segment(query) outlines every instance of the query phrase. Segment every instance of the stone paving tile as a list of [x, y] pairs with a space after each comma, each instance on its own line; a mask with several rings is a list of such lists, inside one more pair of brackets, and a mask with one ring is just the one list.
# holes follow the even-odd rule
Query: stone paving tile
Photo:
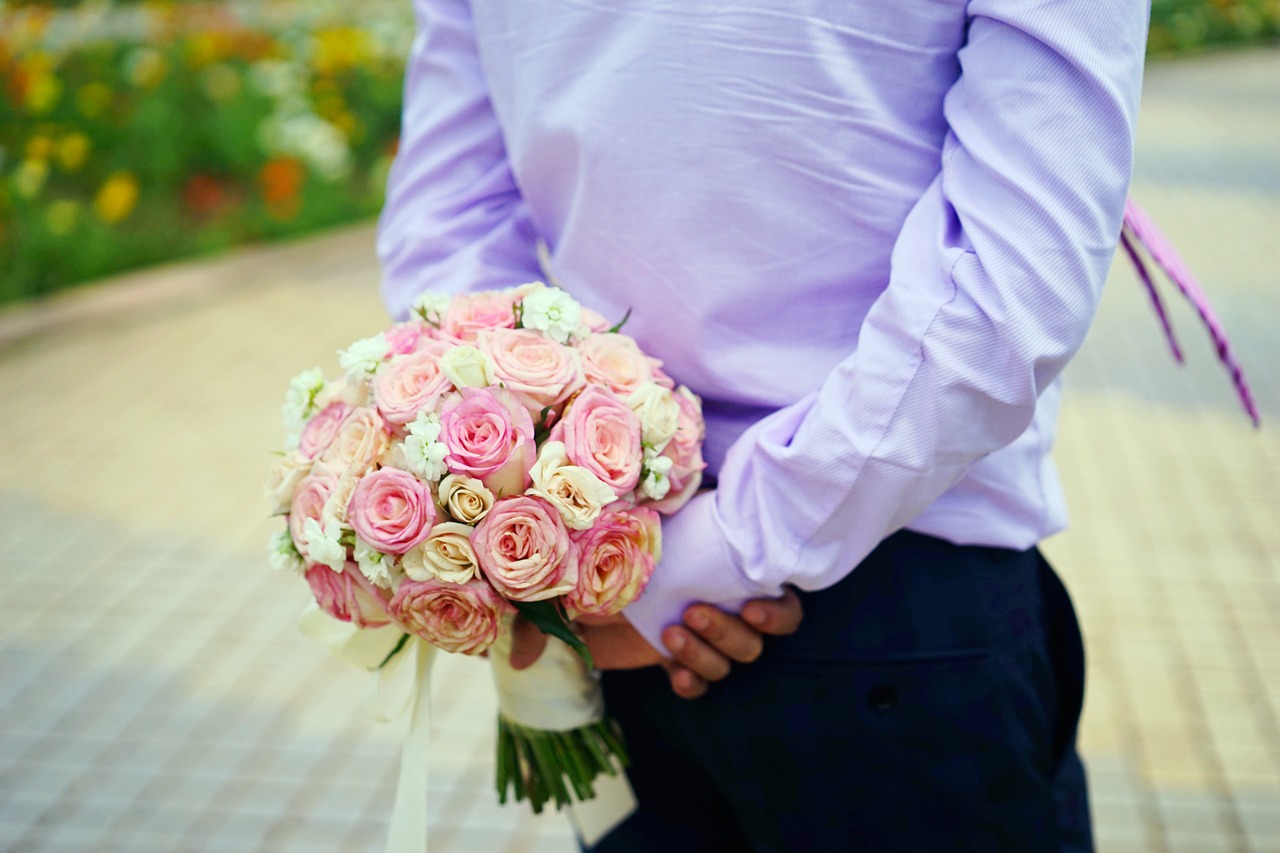
[[[279, 436], [276, 414], [287, 378], [309, 363], [334, 367], [334, 350], [382, 324], [370, 227], [360, 226], [292, 244], [257, 248], [207, 262], [140, 273], [57, 300], [29, 314], [0, 314], [0, 394], [9, 404], [0, 425], [0, 579], [0, 849], [12, 851], [368, 851], [380, 849], [394, 791], [401, 728], [367, 719], [367, 679], [299, 637], [294, 624], [306, 591], [266, 568], [263, 545], [271, 529], [257, 486]], [[1074, 515], [1073, 528], [1045, 546], [1077, 600], [1088, 646], [1090, 681], [1080, 740], [1090, 769], [1098, 846], [1102, 851], [1280, 851], [1280, 442], [1274, 429], [1280, 414], [1280, 291], [1273, 286], [1280, 218], [1280, 111], [1280, 52], [1263, 50], [1155, 66], [1149, 70], [1134, 189], [1199, 271], [1238, 347], [1269, 425], [1259, 433], [1248, 428], [1208, 342], [1183, 304], [1169, 300], [1189, 360], [1174, 367], [1132, 275], [1118, 264], [1089, 341], [1069, 370], [1058, 456]], [[497, 807], [491, 788], [493, 695], [482, 663], [446, 657], [436, 671], [429, 815], [434, 850], [563, 853], [574, 847], [564, 819]]]

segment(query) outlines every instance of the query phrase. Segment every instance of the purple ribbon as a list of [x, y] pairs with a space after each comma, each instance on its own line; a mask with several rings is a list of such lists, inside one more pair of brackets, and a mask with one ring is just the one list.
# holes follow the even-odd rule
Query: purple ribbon
[[1130, 198], [1126, 203], [1120, 241], [1147, 290], [1175, 359], [1181, 364], [1185, 359], [1175, 336], [1171, 322], [1140, 249], [1145, 251], [1196, 310], [1216, 346], [1218, 356], [1228, 370], [1240, 401], [1256, 427], [1260, 427], [1260, 416], [1242, 368], [1233, 352], [1227, 335], [1206, 294], [1180, 255], [1146, 212]]

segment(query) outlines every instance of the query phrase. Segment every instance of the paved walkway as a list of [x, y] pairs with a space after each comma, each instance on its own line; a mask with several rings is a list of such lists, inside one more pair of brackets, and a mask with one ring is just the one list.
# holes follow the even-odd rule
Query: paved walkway
[[[380, 849], [394, 786], [400, 726], [372, 724], [365, 713], [366, 679], [301, 638], [293, 625], [305, 591], [266, 567], [263, 543], [275, 525], [264, 519], [257, 485], [279, 438], [276, 414], [285, 380], [304, 364], [333, 365], [333, 350], [383, 323], [369, 226], [290, 245], [252, 250], [210, 262], [147, 272], [72, 297], [38, 313], [0, 316], [0, 538], [0, 848], [12, 851], [368, 851]], [[1203, 275], [1242, 353], [1269, 425], [1261, 433], [1250, 430], [1204, 337], [1180, 303], [1174, 311], [1191, 363], [1173, 366], [1130, 272], [1118, 266], [1092, 336], [1070, 373], [1059, 457], [1075, 516], [1074, 528], [1046, 547], [1076, 596], [1087, 635], [1091, 677], [1082, 738], [1092, 776], [1098, 840], [1103, 851], [1280, 851], [1280, 421], [1280, 290], [1275, 285], [1280, 224], [1280, 51], [1262, 51], [1156, 66], [1149, 75], [1135, 189]], [[437, 720], [430, 807], [433, 849], [440, 851], [569, 851], [573, 845], [564, 822], [497, 807], [490, 789], [492, 696], [484, 669], [471, 660], [449, 659], [436, 671]]]

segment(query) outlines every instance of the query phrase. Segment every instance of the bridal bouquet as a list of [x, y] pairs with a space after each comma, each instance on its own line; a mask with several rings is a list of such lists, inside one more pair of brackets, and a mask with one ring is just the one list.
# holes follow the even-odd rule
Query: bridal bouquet
[[[384, 665], [415, 639], [456, 654], [482, 655], [504, 636], [511, 617], [518, 612], [581, 656], [559, 646], [526, 673], [511, 672], [503, 644], [490, 656], [499, 690], [498, 789], [503, 802], [509, 789], [539, 812], [551, 797], [560, 805], [594, 796], [592, 780], [627, 760], [616, 728], [600, 711], [599, 691], [585, 646], [569, 625], [577, 615], [614, 615], [641, 594], [661, 554], [660, 513], [673, 513], [697, 491], [701, 477], [704, 427], [699, 399], [674, 381], [627, 336], [556, 287], [533, 283], [510, 289], [452, 296], [425, 294], [416, 305], [413, 318], [339, 352], [345, 376], [329, 381], [318, 368], [305, 371], [291, 381], [284, 408], [286, 449], [269, 474], [267, 492], [288, 527], [271, 540], [272, 561], [305, 577], [318, 607], [334, 619], [371, 629], [392, 627], [402, 633]], [[553, 709], [568, 696], [593, 709], [586, 721], [517, 708], [531, 699]]]

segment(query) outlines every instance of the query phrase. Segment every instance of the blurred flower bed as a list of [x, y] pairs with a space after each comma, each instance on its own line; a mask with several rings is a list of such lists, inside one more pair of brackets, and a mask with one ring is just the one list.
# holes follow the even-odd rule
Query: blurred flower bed
[[[180, 2], [153, 0], [138, 3], [0, 2], [0, 304], [113, 272], [256, 239], [287, 235], [372, 215], [378, 211], [398, 132], [403, 66], [413, 28], [410, 0], [249, 0], [245, 2]], [[1190, 51], [1209, 45], [1280, 37], [1280, 0], [1153, 0], [1150, 51], [1158, 55]]]
[[0, 302], [23, 298], [111, 272], [251, 240], [300, 232], [376, 213], [398, 134], [403, 69], [414, 25], [409, 1], [348, 3], [307, 1], [239, 4], [155, 3], [63, 9], [32, 5], [0, 5]]
[[1280, 37], [1280, 0], [1152, 0], [1149, 54], [1159, 56], [1193, 51], [1210, 46], [1240, 43], [1273, 41]]

